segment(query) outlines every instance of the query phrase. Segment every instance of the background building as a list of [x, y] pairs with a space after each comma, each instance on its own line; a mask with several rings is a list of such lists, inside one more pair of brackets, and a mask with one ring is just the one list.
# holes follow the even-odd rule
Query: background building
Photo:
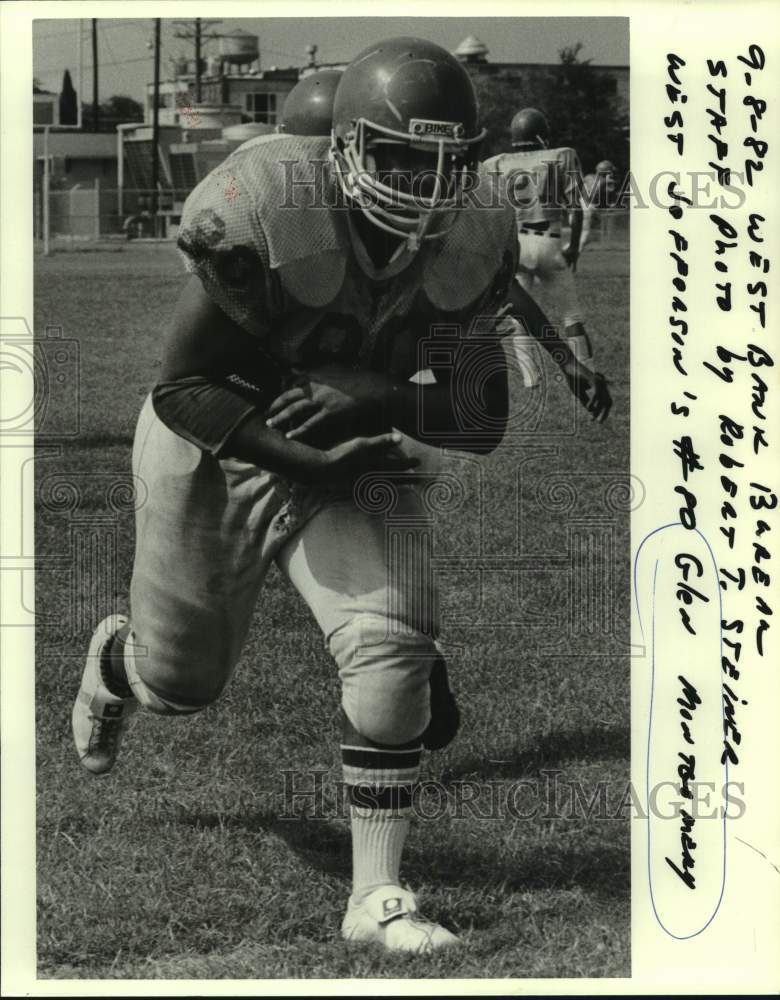
[[[463, 40], [453, 53], [466, 67], [478, 88], [484, 80], [491, 79], [504, 81], [508, 87], [516, 88], [519, 93], [536, 91], [565, 74], [565, 63], [501, 63], [488, 61], [489, 51], [485, 44], [473, 35]], [[584, 63], [594, 75], [604, 82], [604, 92], [615, 98], [627, 111], [629, 96], [629, 66]]]
[[[238, 145], [255, 135], [273, 131], [282, 116], [285, 99], [301, 77], [320, 69], [345, 69], [347, 62], [318, 63], [316, 44], [306, 46], [306, 66], [263, 66], [257, 36], [237, 29], [228, 35], [211, 35], [212, 53], [200, 61], [199, 81], [194, 58], [174, 61], [172, 77], [161, 81], [157, 92], [159, 129], [157, 210], [160, 221], [158, 235], [174, 236], [186, 195]], [[509, 122], [516, 111], [529, 105], [543, 109], [550, 120], [553, 144], [574, 146], [587, 173], [599, 160], [610, 158], [622, 173], [628, 168], [629, 68], [623, 65], [593, 65], [579, 58], [579, 45], [561, 50], [558, 63], [491, 62], [488, 47], [477, 37], [469, 34], [453, 51], [474, 80], [488, 136], [481, 151], [484, 158], [509, 147]], [[70, 235], [127, 232], [127, 219], [149, 212], [152, 205], [154, 84], [146, 83], [143, 108], [130, 98], [115, 96], [101, 105], [97, 133], [90, 104], [83, 104], [82, 129], [57, 132], [62, 96], [34, 86], [34, 125], [49, 125], [49, 188], [59, 207], [49, 218]], [[42, 221], [43, 135], [35, 134], [37, 223]], [[67, 215], [78, 207], [79, 219], [68, 225]], [[99, 192], [90, 201], [82, 196], [86, 188]]]
[[[258, 36], [238, 30], [218, 39], [219, 45], [218, 51], [207, 59], [201, 59], [200, 104], [239, 108], [242, 122], [274, 125], [279, 121], [285, 97], [299, 80], [302, 70], [298, 67], [261, 67]], [[161, 82], [159, 89], [160, 124], [177, 125], [196, 102], [196, 71], [195, 60], [182, 60], [177, 67], [174, 78]], [[154, 97], [154, 84], [146, 84], [145, 121], [151, 122]]]
[[59, 95], [41, 88], [34, 81], [33, 88], [33, 125], [59, 125]]

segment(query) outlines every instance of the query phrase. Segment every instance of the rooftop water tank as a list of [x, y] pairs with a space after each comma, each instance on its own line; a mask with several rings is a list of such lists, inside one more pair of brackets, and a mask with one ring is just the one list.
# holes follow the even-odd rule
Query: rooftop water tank
[[227, 35], [219, 36], [219, 56], [225, 63], [238, 65], [250, 63], [259, 58], [259, 37], [239, 29], [237, 29]]

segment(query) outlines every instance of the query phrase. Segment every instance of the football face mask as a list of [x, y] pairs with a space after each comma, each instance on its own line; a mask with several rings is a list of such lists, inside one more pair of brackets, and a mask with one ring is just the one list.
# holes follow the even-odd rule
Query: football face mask
[[[460, 196], [465, 176], [471, 164], [467, 143], [442, 137], [425, 139], [406, 136], [361, 119], [356, 126], [354, 140], [349, 137], [334, 159], [341, 186], [347, 196], [375, 226], [398, 237], [407, 239], [412, 248], [422, 240], [443, 237], [454, 224], [456, 211], [462, 204]], [[463, 127], [456, 123], [435, 123], [436, 127], [456, 133]]]
[[344, 195], [378, 228], [404, 240], [415, 250], [422, 240], [440, 238], [454, 225], [455, 211], [463, 205], [460, 194], [466, 172], [475, 166], [478, 149], [486, 131], [478, 129], [476, 100], [469, 75], [449, 53], [434, 44], [417, 39], [399, 38], [380, 43], [357, 57], [344, 73], [336, 93], [331, 152], [331, 160]]

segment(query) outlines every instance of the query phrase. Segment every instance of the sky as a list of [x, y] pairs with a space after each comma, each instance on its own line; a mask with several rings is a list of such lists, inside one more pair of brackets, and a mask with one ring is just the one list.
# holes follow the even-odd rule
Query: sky
[[[451, 50], [467, 35], [474, 34], [488, 46], [490, 62], [557, 62], [560, 47], [583, 42], [581, 56], [598, 64], [627, 64], [629, 56], [628, 19], [584, 17], [552, 18], [373, 18], [306, 18], [224, 19], [210, 30], [225, 33], [239, 27], [260, 37], [261, 68], [305, 65], [305, 45], [317, 43], [319, 62], [345, 62], [379, 38], [410, 33], [434, 41]], [[98, 20], [99, 100], [121, 93], [142, 101], [145, 83], [153, 79], [153, 23], [150, 19], [108, 18]], [[70, 69], [74, 85], [78, 89], [80, 28], [83, 24], [83, 96], [90, 102], [92, 94], [91, 22], [87, 19], [35, 20], [33, 39], [33, 72], [44, 88], [59, 93], [64, 69]], [[162, 79], [172, 76], [171, 59], [194, 55], [193, 43], [175, 38], [177, 27], [172, 18], [162, 20]], [[204, 56], [217, 49], [215, 41], [204, 46]]]

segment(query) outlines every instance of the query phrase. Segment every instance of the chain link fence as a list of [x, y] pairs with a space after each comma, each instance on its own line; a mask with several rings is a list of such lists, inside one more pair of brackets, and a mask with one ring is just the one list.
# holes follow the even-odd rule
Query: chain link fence
[[[36, 253], [44, 253], [114, 246], [135, 240], [176, 241], [182, 208], [190, 189], [158, 191], [156, 216], [153, 212], [152, 190], [139, 189], [107, 189], [96, 183], [92, 186], [77, 185], [67, 190], [51, 189], [46, 200], [43, 190], [36, 190], [34, 197], [34, 237]], [[603, 209], [593, 213], [587, 238], [588, 245], [604, 249], [625, 249], [629, 236], [629, 213], [627, 209]]]
[[34, 245], [37, 253], [98, 248], [104, 245], [115, 245], [134, 240], [155, 240], [172, 241], [176, 238], [183, 204], [190, 190], [158, 191], [155, 213], [151, 189], [108, 189], [96, 183], [92, 186], [76, 185], [66, 190], [50, 189], [47, 197], [44, 190], [34, 191]]

